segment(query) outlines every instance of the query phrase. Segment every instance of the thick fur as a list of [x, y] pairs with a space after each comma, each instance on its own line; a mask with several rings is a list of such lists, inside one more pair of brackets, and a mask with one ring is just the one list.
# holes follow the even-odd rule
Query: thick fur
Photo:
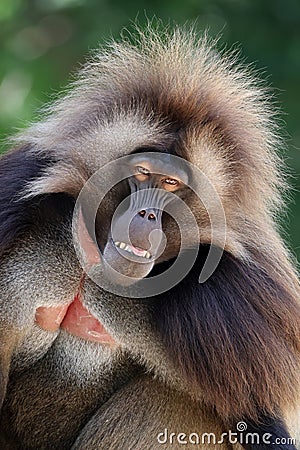
[[[198, 39], [190, 32], [157, 33], [149, 30], [133, 45], [123, 42], [101, 51], [85, 67], [67, 95], [48, 108], [45, 118], [14, 139], [18, 147], [0, 160], [0, 255], [1, 370], [0, 395], [4, 398], [1, 448], [16, 449], [74, 448], [78, 449], [159, 448], [155, 436], [166, 427], [185, 433], [222, 432], [234, 427], [238, 419], [248, 421], [250, 429], [269, 422], [268, 432], [280, 436], [288, 431], [299, 441], [300, 374], [300, 289], [295, 270], [277, 230], [276, 217], [283, 203], [280, 195], [285, 186], [277, 151], [281, 144], [267, 93], [247, 70], [237, 65], [234, 58], [219, 55], [207, 38]], [[227, 239], [222, 261], [210, 279], [201, 286], [197, 281], [211, 238], [209, 217], [202, 204], [192, 195], [186, 200], [198, 222], [201, 238], [199, 257], [191, 273], [173, 290], [154, 299], [141, 300], [123, 299], [104, 292], [88, 278], [83, 287], [83, 300], [121, 345], [117, 350], [106, 350], [95, 344], [82, 343], [65, 333], [47, 333], [33, 324], [36, 307], [66, 303], [76, 295], [82, 275], [72, 244], [71, 219], [74, 200], [87, 180], [97, 169], [121, 156], [145, 148], [168, 152], [183, 157], [199, 167], [208, 177], [221, 198], [227, 221]], [[164, 256], [166, 263], [177, 254], [178, 232], [170, 222], [165, 231], [171, 246]], [[107, 197], [104, 211], [110, 211], [116, 199]], [[192, 244], [196, 245], [192, 230], [185, 230]], [[148, 412], [146, 432], [140, 431]], [[129, 406], [133, 419], [126, 413]]]

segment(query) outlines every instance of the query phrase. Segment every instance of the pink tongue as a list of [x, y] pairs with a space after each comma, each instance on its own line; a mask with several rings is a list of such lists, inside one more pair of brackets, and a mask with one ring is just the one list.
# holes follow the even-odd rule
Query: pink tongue
[[131, 248], [134, 254], [138, 256], [143, 256], [145, 252], [145, 250], [141, 249], [140, 249], [136, 247], [131, 246]]
[[86, 340], [103, 343], [105, 344], [116, 345], [115, 341], [100, 322], [93, 316], [92, 316], [84, 306], [77, 295], [69, 306], [57, 307], [41, 307], [36, 310], [36, 323], [42, 328], [49, 331], [56, 331], [59, 327], [66, 329], [69, 333], [82, 338]]

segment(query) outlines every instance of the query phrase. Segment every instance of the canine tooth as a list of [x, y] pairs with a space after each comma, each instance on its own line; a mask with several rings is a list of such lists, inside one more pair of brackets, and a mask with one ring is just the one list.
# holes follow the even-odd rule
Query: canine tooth
[[126, 251], [132, 253], [132, 252], [131, 248], [127, 245], [126, 246], [124, 249]]
[[121, 242], [119, 246], [121, 249], [125, 249], [126, 245], [125, 243]]
[[115, 244], [115, 246], [120, 247], [120, 242], [116, 241]]
[[144, 257], [147, 257], [145, 258], [150, 259], [151, 258], [151, 254], [147, 251], [146, 250]]

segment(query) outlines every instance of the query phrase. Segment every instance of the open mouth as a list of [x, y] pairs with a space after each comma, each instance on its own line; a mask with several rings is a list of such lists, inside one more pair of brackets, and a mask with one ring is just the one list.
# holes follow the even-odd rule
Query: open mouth
[[151, 257], [152, 255], [146, 250], [136, 247], [132, 246], [132, 245], [117, 241], [113, 241], [115, 247], [119, 248], [122, 250], [135, 255], [136, 256], [147, 259], [151, 259]]

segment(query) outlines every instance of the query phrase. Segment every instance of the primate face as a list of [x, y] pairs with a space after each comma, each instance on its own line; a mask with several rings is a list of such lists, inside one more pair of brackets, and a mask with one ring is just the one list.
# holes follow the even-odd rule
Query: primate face
[[[154, 265], [162, 256], [165, 251], [170, 251], [170, 247], [174, 247], [171, 240], [167, 239], [169, 225], [172, 220], [168, 215], [168, 208], [176, 208], [176, 203], [188, 190], [189, 175], [186, 162], [167, 153], [142, 152], [126, 158], [116, 170], [121, 170], [122, 180], [117, 187], [119, 201], [115, 208], [107, 214], [111, 217], [106, 233], [107, 239], [103, 246], [103, 261], [119, 273], [135, 279], [141, 279], [148, 275]], [[87, 231], [82, 231], [81, 238], [85, 253], [91, 256], [91, 249], [84, 237], [88, 235]], [[104, 207], [100, 205], [98, 212], [100, 219], [100, 227]], [[83, 228], [87, 218], [83, 216], [79, 226]], [[98, 251], [94, 248], [92, 252], [94, 256]], [[175, 247], [171, 252], [176, 255]], [[112, 196], [116, 197], [115, 190]]]
[[[134, 150], [128, 155], [120, 156], [115, 160], [95, 169], [90, 178], [86, 181], [77, 198], [75, 212], [75, 249], [77, 240], [86, 260], [81, 266], [85, 269], [97, 265], [100, 272], [97, 283], [106, 289], [110, 289], [108, 285], [110, 281], [121, 286], [128, 286], [146, 278], [156, 264], [172, 260], [177, 261], [187, 249], [196, 250], [199, 245], [201, 232], [201, 242], [219, 247], [221, 253], [225, 245], [226, 223], [222, 199], [214, 185], [204, 171], [188, 160], [179, 148], [175, 150], [167, 150], [148, 149]], [[175, 285], [193, 265], [192, 259], [188, 264], [182, 260], [178, 262], [182, 269], [180, 276], [176, 273], [171, 281], [171, 275], [167, 286]], [[210, 273], [217, 266], [220, 254], [210, 265]], [[98, 280], [106, 278], [108, 283], [104, 285]], [[175, 148], [177, 139], [175, 135], [173, 144]], [[122, 295], [129, 295], [128, 291], [122, 291]], [[82, 212], [76, 216], [79, 208]]]

